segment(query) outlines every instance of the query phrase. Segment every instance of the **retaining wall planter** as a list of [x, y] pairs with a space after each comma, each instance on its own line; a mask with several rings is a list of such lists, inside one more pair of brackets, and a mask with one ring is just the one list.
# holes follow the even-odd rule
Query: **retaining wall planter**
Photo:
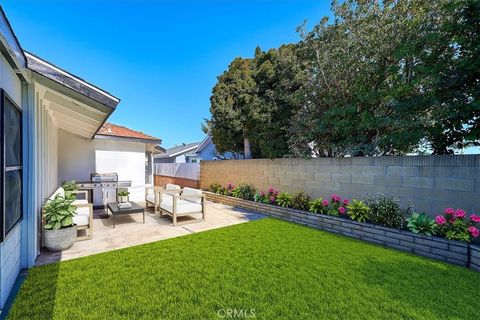
[[255, 202], [209, 192], [205, 192], [207, 199], [211, 201], [242, 208], [265, 214], [270, 216], [324, 230], [388, 247], [437, 260], [471, 268], [473, 270], [480, 272], [480, 246], [474, 245], [469, 245], [463, 242], [422, 235], [418, 235], [408, 231], [400, 230], [367, 223], [362, 223], [343, 218], [319, 214], [315, 214], [304, 211]]

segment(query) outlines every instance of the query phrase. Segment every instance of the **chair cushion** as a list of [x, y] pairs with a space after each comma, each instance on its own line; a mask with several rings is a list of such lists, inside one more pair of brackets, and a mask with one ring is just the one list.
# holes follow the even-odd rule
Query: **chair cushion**
[[73, 201], [72, 205], [87, 204], [88, 204], [88, 200], [84, 199], [78, 199], [74, 201]]
[[73, 218], [73, 222], [78, 226], [85, 226], [89, 224], [89, 219], [90, 211], [88, 207], [78, 207]]
[[155, 194], [149, 194], [146, 196], [146, 200], [151, 203], [155, 204]]
[[[193, 195], [202, 195], [202, 191], [201, 190], [187, 187], [183, 188], [182, 196]], [[201, 198], [187, 198], [189, 199], [184, 199], [186, 200], [197, 203], [201, 203]]]
[[[192, 213], [197, 213], [202, 211], [202, 205], [198, 203], [187, 200], [183, 200], [179, 199], [176, 204], [177, 206], [177, 213], [179, 214]], [[165, 210], [169, 212], [173, 213], [173, 202], [167, 201], [162, 201], [161, 205], [160, 207]]]
[[165, 189], [166, 190], [179, 190], [181, 189], [179, 185], [171, 184], [166, 184]]

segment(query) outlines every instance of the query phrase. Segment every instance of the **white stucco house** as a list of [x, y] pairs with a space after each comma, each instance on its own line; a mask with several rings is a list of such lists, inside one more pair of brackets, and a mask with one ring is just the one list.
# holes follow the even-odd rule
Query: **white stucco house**
[[109, 93], [39, 57], [23, 50], [2, 8], [0, 6], [0, 127], [1, 149], [0, 184], [2, 213], [0, 217], [0, 309], [4, 306], [21, 269], [33, 266], [40, 250], [41, 208], [45, 201], [64, 180], [88, 180], [92, 172], [117, 172], [120, 179], [131, 181], [131, 198], [141, 200], [144, 195], [145, 185], [152, 181], [152, 154], [161, 140], [127, 128], [113, 125], [106, 122], [110, 115], [115, 111], [120, 99]]

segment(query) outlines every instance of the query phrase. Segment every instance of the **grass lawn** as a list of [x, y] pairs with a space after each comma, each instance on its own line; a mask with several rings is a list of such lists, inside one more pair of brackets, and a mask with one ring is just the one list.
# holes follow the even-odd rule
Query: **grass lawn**
[[479, 319], [480, 274], [466, 269], [422, 258], [279, 220], [268, 218], [234, 226], [54, 264], [31, 269], [10, 312], [9, 319], [227, 319], [227, 309], [244, 310], [242, 315], [265, 319]]

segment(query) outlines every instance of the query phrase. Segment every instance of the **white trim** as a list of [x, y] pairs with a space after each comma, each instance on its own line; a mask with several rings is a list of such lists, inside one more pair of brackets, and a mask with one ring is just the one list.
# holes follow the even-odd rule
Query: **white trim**
[[185, 149], [184, 149], [176, 153], [170, 155], [166, 155], [162, 154], [154, 156], [156, 158], [169, 158], [177, 156], [185, 153], [195, 149], [198, 148], [198, 145], [192, 147]]
[[32, 55], [25, 51], [25, 55], [29, 58], [33, 59], [43, 64], [47, 65], [51, 68], [60, 73], [64, 75], [74, 79], [84, 85], [95, 91], [108, 97], [117, 102], [121, 101], [117, 98], [98, 88], [84, 81], [77, 77], [73, 76], [73, 75], [62, 70], [47, 62], [46, 61]]

